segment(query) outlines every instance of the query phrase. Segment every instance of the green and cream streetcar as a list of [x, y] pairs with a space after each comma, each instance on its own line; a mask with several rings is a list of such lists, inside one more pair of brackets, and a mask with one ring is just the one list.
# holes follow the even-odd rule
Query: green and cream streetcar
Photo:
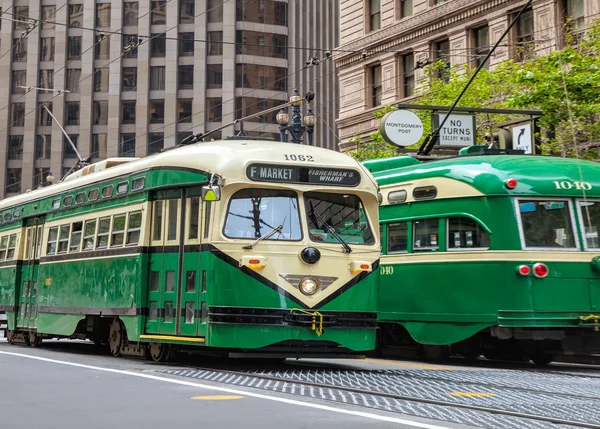
[[109, 345], [112, 354], [147, 354], [157, 361], [165, 361], [174, 349], [208, 350], [230, 355], [284, 357], [352, 355], [375, 348], [378, 262], [379, 257], [377, 184], [368, 171], [351, 157], [321, 148], [274, 142], [234, 139], [187, 145], [141, 159], [128, 158], [110, 159], [82, 168], [59, 183], [0, 201], [0, 309], [8, 313], [9, 341], [37, 345], [44, 337], [86, 338]]

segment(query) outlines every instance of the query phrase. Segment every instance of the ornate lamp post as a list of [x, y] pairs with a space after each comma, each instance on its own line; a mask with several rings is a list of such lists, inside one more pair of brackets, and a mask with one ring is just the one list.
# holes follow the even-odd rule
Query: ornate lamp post
[[[276, 116], [276, 120], [279, 125], [280, 133], [280, 141], [287, 142], [287, 136], [286, 131], [289, 131], [292, 137], [291, 141], [298, 144], [302, 143], [302, 137], [305, 130], [308, 134], [308, 144], [313, 146], [313, 133], [317, 118], [309, 107], [308, 111], [304, 117], [304, 121], [302, 121], [300, 107], [303, 103], [304, 99], [299, 94], [297, 89], [294, 89], [293, 95], [290, 98], [290, 103], [292, 106], [292, 122], [289, 126], [290, 116], [285, 109], [281, 109]], [[310, 92], [304, 97], [309, 104], [314, 98], [314, 93]]]

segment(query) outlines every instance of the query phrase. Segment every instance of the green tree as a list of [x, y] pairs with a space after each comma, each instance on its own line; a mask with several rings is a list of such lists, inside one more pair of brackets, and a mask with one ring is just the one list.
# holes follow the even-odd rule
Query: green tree
[[[532, 59], [523, 63], [507, 60], [497, 65], [491, 70], [482, 69], [460, 101], [459, 107], [513, 108], [518, 109], [539, 109], [544, 112], [539, 122], [542, 132], [539, 136], [543, 153], [562, 156], [575, 156], [597, 160], [599, 154], [595, 147], [600, 144], [600, 20], [597, 20], [578, 42], [573, 44], [573, 38], [568, 35], [566, 47]], [[435, 106], [450, 106], [464, 87], [474, 72], [474, 68], [468, 65], [452, 69], [440, 79], [440, 62], [426, 67], [425, 74], [427, 85], [420, 85], [416, 104]], [[349, 152], [359, 161], [397, 155], [398, 149], [384, 141], [380, 133], [374, 132], [367, 143], [359, 143], [356, 150]], [[497, 125], [513, 118], [507, 115], [477, 114], [477, 134], [479, 143], [485, 143], [485, 134], [497, 129]], [[424, 136], [431, 132], [430, 111], [416, 111], [424, 123]], [[375, 112], [375, 116], [379, 119], [392, 109], [388, 106]], [[409, 149], [418, 148], [420, 142]]]

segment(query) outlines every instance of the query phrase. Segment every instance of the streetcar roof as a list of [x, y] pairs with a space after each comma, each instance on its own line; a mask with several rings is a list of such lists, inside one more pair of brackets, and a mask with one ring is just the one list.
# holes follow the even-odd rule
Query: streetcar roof
[[[39, 189], [0, 200], [0, 209], [66, 192], [72, 189], [108, 180], [139, 171], [141, 172], [159, 168], [181, 168], [216, 174], [224, 178], [226, 183], [250, 181], [246, 175], [246, 166], [253, 162], [259, 162], [293, 166], [298, 165], [318, 167], [332, 167], [349, 168], [359, 171], [362, 177], [359, 185], [354, 188], [371, 192], [376, 192], [376, 186], [371, 175], [358, 161], [347, 155], [327, 149], [311, 146], [279, 142], [244, 140], [223, 140], [182, 146], [143, 158], [134, 158], [129, 162], [123, 163], [123, 158], [114, 159], [114, 166], [106, 167], [106, 160], [95, 164], [100, 167], [95, 172], [85, 175], [78, 171], [61, 182]], [[285, 155], [311, 157], [313, 162], [285, 161]]]
[[[525, 155], [479, 155], [475, 156], [461, 156], [426, 162], [422, 162], [407, 156], [365, 162], [365, 166], [371, 171], [381, 187], [417, 180], [442, 177], [459, 181], [469, 185], [485, 195], [540, 195], [581, 196], [584, 191], [588, 197], [600, 197], [600, 164], [592, 161], [557, 157]], [[519, 185], [511, 191], [505, 185], [507, 179], [515, 179]]]

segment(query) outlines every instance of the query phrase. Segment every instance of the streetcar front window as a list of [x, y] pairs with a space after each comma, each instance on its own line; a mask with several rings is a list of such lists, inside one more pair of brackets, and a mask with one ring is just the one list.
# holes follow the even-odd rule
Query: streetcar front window
[[521, 221], [524, 243], [526, 248], [556, 248], [571, 249], [575, 248], [575, 240], [570, 205], [568, 201], [562, 200], [557, 201], [549, 200], [518, 200], [518, 205]]
[[248, 239], [254, 240], [265, 235], [281, 225], [281, 230], [266, 238], [266, 240], [286, 240], [297, 241], [302, 239], [302, 233], [298, 205], [298, 197], [295, 191], [263, 189], [245, 189], [235, 193], [231, 198], [224, 227], [224, 235], [229, 238]]
[[600, 228], [600, 202], [596, 201], [578, 201], [577, 203], [581, 220], [584, 227], [585, 247], [587, 249], [596, 249], [600, 248], [599, 232]]
[[375, 239], [367, 218], [362, 202], [358, 196], [349, 194], [336, 194], [317, 192], [308, 192], [303, 195], [308, 223], [310, 240], [317, 242], [335, 243], [339, 242], [332, 230], [348, 244], [371, 245], [375, 243]]

